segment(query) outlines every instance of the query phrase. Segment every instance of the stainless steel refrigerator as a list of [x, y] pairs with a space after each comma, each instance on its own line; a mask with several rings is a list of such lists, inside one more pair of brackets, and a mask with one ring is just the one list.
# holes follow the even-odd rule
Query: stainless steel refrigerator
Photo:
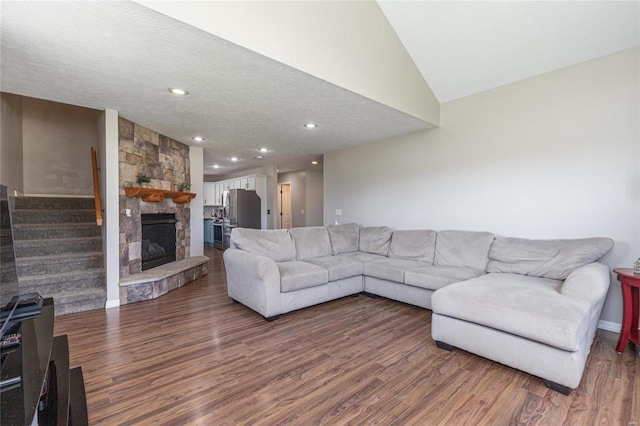
[[261, 228], [261, 200], [255, 191], [251, 191], [243, 189], [231, 189], [225, 196], [225, 208], [226, 218], [231, 226], [259, 229]]

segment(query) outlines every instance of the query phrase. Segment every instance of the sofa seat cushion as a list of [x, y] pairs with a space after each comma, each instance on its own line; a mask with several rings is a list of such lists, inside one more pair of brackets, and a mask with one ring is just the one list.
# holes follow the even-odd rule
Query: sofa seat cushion
[[290, 261], [286, 262], [281, 262], [277, 264], [280, 272], [281, 290], [284, 293], [322, 285], [328, 283], [328, 272], [325, 268], [305, 262], [299, 261]]
[[399, 283], [404, 283], [405, 272], [415, 269], [428, 266], [430, 263], [403, 259], [397, 259], [385, 258], [364, 263], [364, 275], [367, 276], [392, 281]]
[[434, 313], [451, 317], [499, 330], [568, 351], [577, 351], [589, 330], [592, 306], [588, 301], [560, 295], [561, 282], [557, 280], [503, 273], [490, 273], [480, 277], [446, 286], [436, 291], [432, 296], [432, 309]]
[[334, 281], [364, 274], [363, 273], [363, 262], [356, 259], [345, 256], [329, 256], [325, 257], [318, 257], [304, 261], [327, 269], [329, 274], [329, 281]]
[[343, 257], [348, 257], [365, 263], [368, 262], [383, 259], [387, 259], [387, 257], [385, 256], [368, 253], [364, 252], [356, 251], [354, 252], [344, 253], [338, 256]]
[[412, 270], [405, 273], [404, 283], [413, 286], [433, 290], [437, 290], [447, 285], [454, 283], [471, 279], [484, 275], [485, 271], [469, 268], [437, 266], [429, 266]]

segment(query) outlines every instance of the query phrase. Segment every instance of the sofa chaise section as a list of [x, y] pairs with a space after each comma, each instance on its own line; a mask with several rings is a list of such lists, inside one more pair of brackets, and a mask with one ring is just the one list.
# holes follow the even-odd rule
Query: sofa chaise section
[[508, 238], [496, 238], [489, 253], [488, 274], [441, 288], [432, 297], [432, 337], [442, 349], [457, 347], [542, 378], [548, 387], [567, 394], [580, 383], [609, 285], [610, 278], [609, 267], [596, 261], [611, 249], [613, 242], [607, 238], [572, 240], [531, 240]]

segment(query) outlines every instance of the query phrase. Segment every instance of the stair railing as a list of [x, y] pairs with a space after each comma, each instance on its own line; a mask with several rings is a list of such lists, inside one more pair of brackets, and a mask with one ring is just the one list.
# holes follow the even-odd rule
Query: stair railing
[[91, 147], [92, 164], [93, 172], [94, 196], [95, 201], [96, 221], [97, 225], [101, 227], [103, 220], [102, 215], [102, 211], [100, 193], [99, 176], [98, 172], [96, 147]]

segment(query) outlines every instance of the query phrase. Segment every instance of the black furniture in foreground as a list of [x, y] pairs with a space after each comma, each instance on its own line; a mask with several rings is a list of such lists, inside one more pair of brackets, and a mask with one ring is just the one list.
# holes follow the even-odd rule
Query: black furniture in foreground
[[0, 379], [5, 382], [19, 377], [19, 382], [0, 387], [0, 425], [88, 425], [88, 420], [83, 378], [80, 366], [70, 370], [67, 335], [53, 337], [54, 306], [52, 298], [46, 298], [43, 303], [41, 313], [38, 317], [22, 321], [17, 331], [22, 336], [20, 344], [1, 349], [2, 367], [0, 371]]

